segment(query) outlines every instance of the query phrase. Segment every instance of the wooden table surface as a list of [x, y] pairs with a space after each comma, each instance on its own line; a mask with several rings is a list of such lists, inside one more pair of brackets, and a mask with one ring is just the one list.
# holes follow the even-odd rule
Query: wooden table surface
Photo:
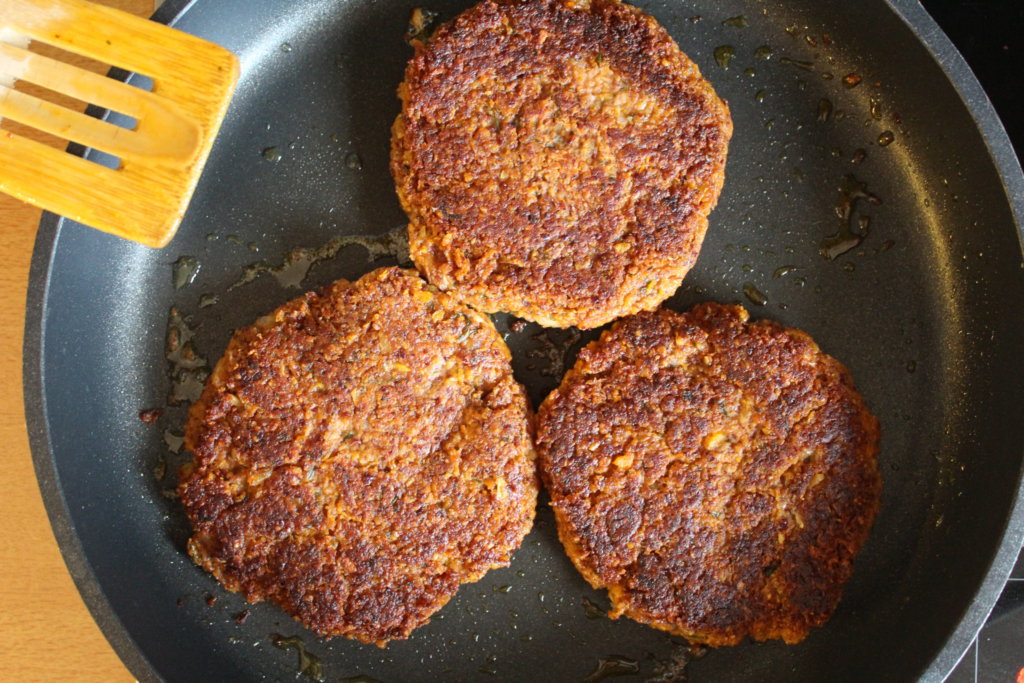
[[[22, 343], [28, 275], [32, 249], [40, 211], [0, 193], [0, 251], [4, 256], [0, 277], [0, 371], [5, 390], [0, 397], [0, 443], [5, 444], [0, 460], [0, 509], [3, 513], [0, 538], [0, 679], [14, 681], [127, 681], [134, 680], [103, 636], [83, 602], [67, 570], [50, 527], [37, 484], [29, 450], [22, 398]], [[99, 0], [103, 3], [143, 16], [152, 14], [154, 0]]]

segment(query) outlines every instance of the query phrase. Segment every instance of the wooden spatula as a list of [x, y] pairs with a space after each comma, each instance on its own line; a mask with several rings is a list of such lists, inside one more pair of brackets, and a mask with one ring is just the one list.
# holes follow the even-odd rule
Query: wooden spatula
[[[85, 224], [152, 247], [165, 246], [178, 227], [229, 104], [238, 76], [238, 60], [228, 50], [172, 28], [81, 0], [0, 0], [0, 116], [113, 155], [121, 160], [115, 170], [0, 129], [0, 191]], [[151, 92], [27, 51], [29, 38], [151, 78], [154, 84]], [[14, 90], [13, 81], [24, 80], [83, 101], [130, 116], [139, 122], [132, 131]]]

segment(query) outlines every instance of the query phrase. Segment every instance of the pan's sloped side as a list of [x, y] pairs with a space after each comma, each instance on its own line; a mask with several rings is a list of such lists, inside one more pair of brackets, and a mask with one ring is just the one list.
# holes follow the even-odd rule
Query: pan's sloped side
[[[54, 255], [64, 218], [49, 212], [43, 212], [39, 226], [31, 260], [23, 345], [23, 391], [28, 433], [36, 476], [53, 532], [69, 572], [86, 605], [110, 644], [132, 674], [140, 681], [157, 681], [162, 680], [131, 634], [131, 629], [106, 598], [104, 585], [97, 579], [81, 543], [75, 524], [76, 512], [71, 511], [63, 494], [52, 442], [45, 395], [45, 371], [44, 352], [47, 302]], [[162, 24], [173, 24], [196, 0], [164, 0], [151, 19]], [[115, 67], [109, 75], [123, 81], [130, 75]], [[72, 142], [68, 148], [69, 152], [82, 156], [87, 150]], [[87, 113], [101, 118], [107, 113], [91, 105]]]
[[[974, 558], [982, 578], [972, 585], [973, 595], [968, 601], [951, 606], [951, 610], [961, 614], [958, 624], [920, 677], [925, 681], [940, 681], [953, 670], [985, 621], [1000, 594], [1024, 544], [1024, 458], [1012, 460], [1013, 455], [1020, 452], [1019, 442], [1009, 437], [1020, 427], [1009, 413], [996, 420], [1003, 423], [996, 440], [997, 447], [1009, 460], [998, 506], [1006, 509], [1004, 521], [991, 530], [990, 543], [995, 549], [983, 554], [974, 542], [980, 531], [970, 523], [970, 504], [964, 512], [959, 528], [948, 528], [944, 538], [935, 544], [936, 566], [919, 569], [923, 575], [942, 576], [946, 573], [942, 563], [951, 545], [960, 547], [964, 555]], [[916, 0], [889, 0], [898, 14], [914, 32], [959, 95], [963, 107], [968, 111], [985, 146], [1007, 199], [1006, 206], [1016, 230], [1018, 248], [1009, 255], [1020, 262], [1020, 249], [1024, 242], [1024, 177], [1019, 160], [1004, 127], [984, 90], [966, 62], [946, 35]], [[998, 342], [979, 352], [982, 357], [990, 353], [987, 364], [1003, 377], [996, 386], [978, 386], [972, 393], [997, 393], [1004, 404], [1014, 405], [1022, 377], [1019, 349], [1024, 336], [1024, 326], [1017, 322], [1009, 325]], [[1021, 319], [1013, 304], [1012, 290], [1008, 289], [994, 301], [995, 313], [1017, 321]], [[996, 493], [981, 482], [963, 482], [965, 487], [974, 484], [972, 493], [965, 495], [965, 488], [953, 493], [958, 500], [974, 496], [979, 502]], [[968, 329], [984, 329], [983, 313], [977, 320], [964, 322]], [[942, 525], [947, 518], [941, 514], [935, 520]]]

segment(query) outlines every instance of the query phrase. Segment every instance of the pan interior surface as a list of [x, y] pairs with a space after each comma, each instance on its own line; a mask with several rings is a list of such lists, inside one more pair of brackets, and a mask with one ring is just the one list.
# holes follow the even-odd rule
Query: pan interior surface
[[[415, 2], [355, 0], [199, 0], [176, 18], [176, 26], [228, 47], [242, 58], [243, 77], [188, 214], [172, 244], [158, 252], [67, 222], [41, 230], [33, 272], [36, 329], [28, 332], [29, 411], [35, 456], [52, 517], [79, 584], [109, 636], [140, 678], [233, 680], [294, 677], [299, 656], [276, 636], [297, 637], [330, 679], [580, 681], [600, 670], [675, 681], [685, 665], [690, 680], [894, 680], [948, 672], [998, 594], [981, 595], [1002, 543], [1020, 543], [1020, 530], [1005, 528], [1019, 494], [1024, 448], [1024, 405], [1019, 399], [1024, 279], [1018, 228], [1001, 176], [958, 90], [898, 13], [881, 0], [859, 3], [705, 1], [635, 3], [660, 21], [730, 105], [735, 124], [725, 186], [699, 260], [668, 306], [680, 310], [702, 300], [744, 303], [753, 314], [805, 330], [850, 369], [866, 401], [882, 423], [883, 507], [834, 618], [801, 644], [751, 643], [711, 651], [696, 660], [680, 640], [627, 620], [603, 618], [607, 597], [585, 585], [562, 550], [547, 505], [511, 565], [463, 588], [430, 624], [386, 649], [315, 637], [269, 604], [248, 605], [191, 563], [184, 551], [190, 527], [173, 495], [187, 401], [168, 403], [175, 391], [187, 400], [235, 330], [309, 289], [404, 260], [394, 238], [405, 225], [388, 169], [390, 126], [400, 107], [395, 92], [412, 51], [402, 39]], [[537, 403], [551, 390], [588, 336], [530, 325], [508, 336], [517, 373]], [[167, 357], [165, 342], [174, 308], [176, 330], [200, 355], [199, 372]], [[443, 0], [426, 6], [448, 20], [469, 4]], [[155, 424], [139, 420], [140, 410], [164, 407]]]

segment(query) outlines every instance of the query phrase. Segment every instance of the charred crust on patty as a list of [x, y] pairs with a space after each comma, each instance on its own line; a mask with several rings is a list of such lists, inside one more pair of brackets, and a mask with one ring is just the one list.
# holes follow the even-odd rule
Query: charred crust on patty
[[750, 324], [747, 312], [740, 307], [704, 303], [683, 314], [662, 310], [623, 319], [582, 351], [576, 365], [538, 410], [538, 448], [542, 477], [550, 495], [563, 545], [584, 577], [595, 587], [608, 587], [613, 616], [623, 615], [709, 646], [736, 644], [746, 637], [797, 642], [830, 617], [852, 572], [855, 555], [865, 542], [880, 503], [881, 481], [877, 465], [879, 428], [844, 366], [823, 352], [807, 334], [764, 319]]
[[653, 309], [674, 291], [697, 258], [711, 212], [721, 191], [732, 122], [726, 105], [655, 19], [617, 0], [570, 2], [563, 0], [486, 0], [439, 28], [426, 44], [418, 45], [399, 90], [403, 110], [392, 128], [392, 171], [401, 203], [409, 216], [411, 258], [431, 282], [482, 311], [507, 311], [548, 326], [594, 328], [624, 314]]
[[394, 268], [377, 270], [352, 283], [343, 280], [285, 304], [252, 326], [237, 331], [190, 414], [184, 441], [195, 457], [182, 471], [179, 493], [195, 532], [188, 545], [190, 556], [230, 590], [241, 592], [248, 601], [272, 601], [320, 635], [351, 637], [380, 644], [406, 636], [449, 600], [461, 583], [478, 580], [488, 569], [506, 565], [532, 524], [537, 492], [531, 413], [524, 390], [512, 377], [509, 352], [490, 320], [424, 282], [415, 272]]

